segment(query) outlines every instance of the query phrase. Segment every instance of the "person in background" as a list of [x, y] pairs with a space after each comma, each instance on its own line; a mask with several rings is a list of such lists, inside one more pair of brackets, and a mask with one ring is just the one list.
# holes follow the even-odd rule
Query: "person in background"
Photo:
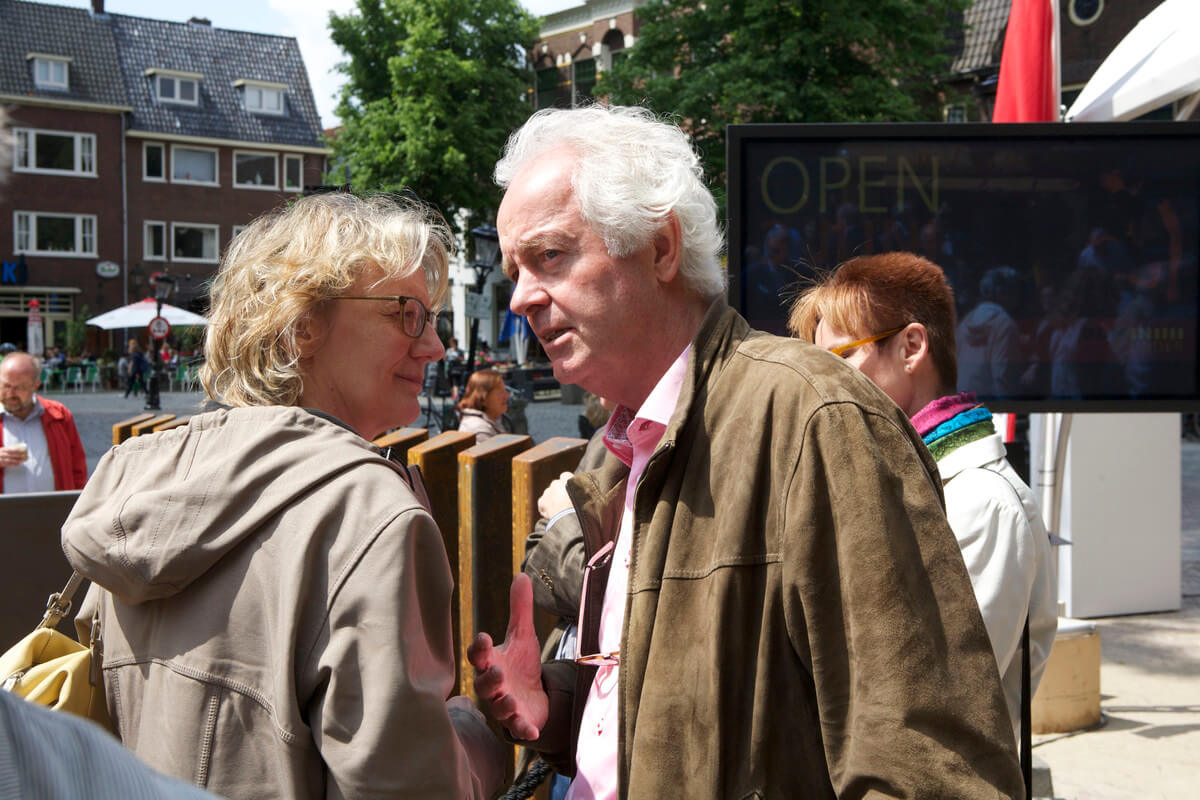
[[433, 323], [447, 293], [451, 235], [439, 217], [416, 201], [336, 193], [308, 196], [257, 220], [229, 247], [213, 283], [201, 378], [211, 410], [191, 416], [188, 425], [128, 441], [105, 454], [63, 528], [63, 549], [74, 568], [94, 582], [76, 624], [87, 626], [98, 608], [103, 631], [105, 688], [110, 716], [123, 742], [151, 766], [216, 793], [244, 800], [376, 797], [489, 798], [503, 780], [503, 748], [468, 698], [448, 699], [456, 673], [450, 611], [453, 576], [419, 476], [385, 458], [370, 440], [417, 418], [424, 367], [444, 354]]
[[124, 397], [128, 398], [131, 393], [136, 397], [139, 391], [145, 389], [145, 376], [150, 369], [150, 364], [141, 351], [137, 339], [131, 339], [128, 344], [129, 372]]
[[0, 398], [3, 404], [2, 422], [3, 436], [0, 448], [0, 493], [8, 494], [82, 489], [87, 481], [87, 468], [85, 452], [71, 412], [61, 403], [38, 395], [37, 391], [41, 386], [39, 365], [31, 355], [17, 351], [4, 356], [0, 363]]
[[507, 411], [509, 403], [509, 392], [500, 373], [493, 369], [485, 369], [474, 372], [469, 378], [458, 406], [461, 417], [458, 430], [464, 432], [475, 433], [477, 444], [499, 434], [506, 433], [501, 421], [502, 415]]
[[1001, 675], [1015, 736], [1019, 737], [1021, 686], [1021, 647], [1024, 624], [1028, 618], [1031, 680], [1030, 697], [1036, 689], [1055, 637], [1057, 625], [1057, 587], [1050, 541], [1033, 494], [1006, 460], [1004, 441], [995, 431], [990, 413], [971, 392], [957, 393], [954, 295], [938, 265], [911, 253], [899, 252], [852, 258], [797, 298], [788, 323], [794, 334], [834, 353], [872, 379], [909, 417], [937, 461], [950, 524], [960, 545]]
[[957, 543], [945, 519], [935, 464], [903, 414], [865, 376], [809, 344], [752, 330], [727, 304], [716, 203], [703, 182], [700, 161], [686, 134], [643, 109], [594, 107], [538, 110], [510, 139], [495, 174], [505, 193], [496, 219], [505, 274], [515, 283], [510, 308], [528, 318], [561, 383], [577, 385], [617, 403], [603, 440], [611, 454], [596, 471], [575, 474], [565, 486], [582, 530], [586, 560], [576, 659], [542, 664], [532, 620], [532, 589], [525, 573], [514, 577], [508, 634], [500, 646], [481, 632], [469, 648], [477, 695], [498, 722], [572, 780], [569, 798], [843, 798], [881, 796], [967, 800], [1022, 797], [1022, 778], [995, 662]]

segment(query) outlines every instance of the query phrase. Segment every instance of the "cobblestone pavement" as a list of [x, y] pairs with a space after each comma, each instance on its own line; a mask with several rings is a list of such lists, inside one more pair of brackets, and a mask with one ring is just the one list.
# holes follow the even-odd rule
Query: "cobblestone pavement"
[[[66, 404], [73, 414], [85, 449], [89, 474], [94, 470], [98, 461], [112, 445], [112, 425], [144, 411], [145, 395], [126, 398], [119, 392], [84, 392], [54, 392], [47, 395]], [[557, 401], [541, 401], [528, 404], [525, 409], [530, 434], [537, 444], [555, 436], [578, 437], [577, 419], [584, 407], [580, 405], [566, 405]], [[201, 392], [160, 392], [161, 414], [173, 413], [180, 417], [196, 413], [202, 400]], [[435, 415], [447, 401], [437, 400], [435, 404]], [[415, 424], [420, 427], [425, 420], [423, 416]]]

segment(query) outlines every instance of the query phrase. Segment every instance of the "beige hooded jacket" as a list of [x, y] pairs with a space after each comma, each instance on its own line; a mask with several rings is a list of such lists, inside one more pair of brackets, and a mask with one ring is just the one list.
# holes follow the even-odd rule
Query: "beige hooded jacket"
[[99, 603], [103, 626], [105, 684], [110, 713], [121, 740], [152, 767], [231, 798], [454, 798], [491, 796], [502, 778], [501, 746], [478, 718], [445, 705], [455, 676], [449, 610], [453, 582], [440, 532], [397, 468], [360, 437], [335, 422], [298, 408], [265, 407], [214, 411], [194, 417], [186, 427], [130, 440], [104, 456], [63, 528], [63, 548], [74, 567], [108, 591], [90, 591], [80, 621]]

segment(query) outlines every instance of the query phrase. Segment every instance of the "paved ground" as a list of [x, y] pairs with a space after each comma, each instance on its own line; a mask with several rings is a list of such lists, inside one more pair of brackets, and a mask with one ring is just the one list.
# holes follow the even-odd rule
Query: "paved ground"
[[[119, 392], [85, 392], [52, 392], [50, 396], [65, 403], [75, 416], [87, 457], [89, 475], [94, 470], [98, 461], [112, 445], [112, 428], [114, 424], [144, 411], [145, 395], [126, 398]], [[553, 436], [578, 436], [577, 418], [584, 408], [580, 405], [565, 405], [557, 401], [540, 401], [528, 405], [525, 410], [531, 436], [537, 444]], [[161, 412], [185, 416], [196, 412], [202, 400], [200, 392], [160, 392]]]
[[[1049, 767], [1055, 797], [1065, 800], [1144, 800], [1200, 797], [1200, 645], [1200, 442], [1182, 443], [1182, 543], [1184, 608], [1178, 612], [1097, 619], [1102, 641], [1101, 684], [1104, 723], [1095, 730], [1066, 735], [1035, 737], [1035, 755]], [[90, 472], [111, 443], [111, 425], [143, 410], [143, 398], [123, 398], [119, 392], [54, 394], [73, 410], [86, 448]], [[537, 443], [553, 436], [578, 436], [576, 419], [583, 407], [551, 401], [530, 404], [526, 409], [530, 433]], [[201, 399], [197, 393], [166, 392], [161, 395], [164, 413], [193, 414]]]

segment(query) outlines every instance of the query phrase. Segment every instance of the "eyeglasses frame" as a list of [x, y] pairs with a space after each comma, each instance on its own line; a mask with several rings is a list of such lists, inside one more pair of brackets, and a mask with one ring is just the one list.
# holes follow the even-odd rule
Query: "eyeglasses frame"
[[401, 295], [340, 295], [335, 299], [384, 300], [397, 302], [400, 306], [400, 314], [404, 313], [405, 304], [410, 301], [415, 302], [425, 312], [422, 318], [422, 324], [420, 329], [415, 335], [401, 328], [404, 333], [411, 338], [418, 339], [422, 336], [427, 326], [433, 323], [436, 329], [437, 312], [431, 310], [419, 299], [414, 297]]
[[848, 350], [875, 342], [879, 342], [903, 331], [908, 325], [904, 325], [844, 344], [829, 348], [829, 352], [840, 357], [845, 358], [844, 353]]

